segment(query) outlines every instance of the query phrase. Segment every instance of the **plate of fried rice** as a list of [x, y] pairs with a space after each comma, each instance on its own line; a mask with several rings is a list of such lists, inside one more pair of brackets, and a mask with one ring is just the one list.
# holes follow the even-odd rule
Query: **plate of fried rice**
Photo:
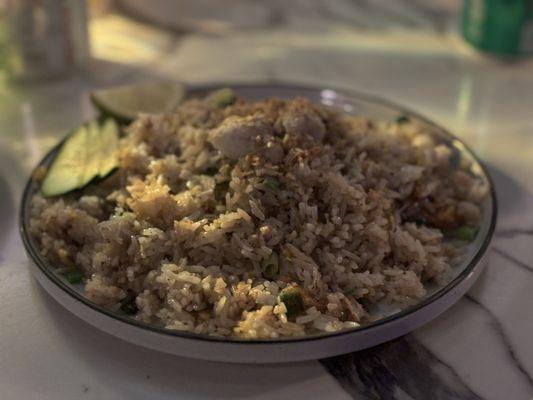
[[459, 299], [480, 274], [496, 222], [497, 208], [493, 185], [485, 167], [462, 141], [422, 116], [387, 101], [353, 91], [270, 84], [188, 86], [186, 98], [179, 106], [161, 114], [141, 114], [129, 125], [121, 125], [116, 154], [117, 165], [110, 174], [66, 193], [46, 197], [41, 189], [43, 179], [65, 141], [57, 145], [34, 170], [23, 195], [20, 219], [22, 240], [31, 259], [30, 268], [39, 282], [60, 304], [90, 324], [126, 340], [164, 352], [201, 359], [235, 362], [279, 362], [315, 359], [362, 349], [398, 337], [433, 319]]

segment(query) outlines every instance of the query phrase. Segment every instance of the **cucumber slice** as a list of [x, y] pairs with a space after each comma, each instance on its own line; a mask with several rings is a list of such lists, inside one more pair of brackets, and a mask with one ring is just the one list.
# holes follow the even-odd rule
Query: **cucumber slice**
[[100, 149], [99, 165], [98, 169], [100, 178], [104, 178], [118, 167], [118, 160], [116, 152], [118, 146], [119, 136], [119, 128], [116, 122], [112, 119], [107, 119], [103, 124], [101, 130], [100, 145], [101, 151]]
[[118, 167], [118, 160], [117, 153], [119, 128], [114, 120], [106, 120], [101, 128], [95, 120], [77, 129], [63, 144], [47, 173], [41, 188], [41, 192], [44, 197], [58, 196], [83, 187], [95, 179], [105, 177]]
[[87, 148], [89, 132], [87, 126], [82, 126], [71, 135], [63, 144], [48, 172], [43, 182], [41, 189], [42, 194], [46, 197], [56, 196], [70, 191], [76, 188], [83, 186], [84, 182], [88, 175], [86, 171]]
[[159, 113], [171, 110], [177, 106], [182, 101], [185, 96], [185, 88], [182, 84], [158, 82], [159, 83], [143, 83], [98, 90], [92, 93], [90, 97], [93, 104], [103, 115], [113, 118], [122, 123], [130, 123], [137, 117], [139, 113]]
[[87, 184], [99, 175], [99, 163], [100, 141], [99, 143], [100, 135], [100, 128], [97, 121], [93, 120], [87, 125], [87, 145], [85, 155], [85, 163], [84, 170], [84, 175], [79, 187], [81, 187]]

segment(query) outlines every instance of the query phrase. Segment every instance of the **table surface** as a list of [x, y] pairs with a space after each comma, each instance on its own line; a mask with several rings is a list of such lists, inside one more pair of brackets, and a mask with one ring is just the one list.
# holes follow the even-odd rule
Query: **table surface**
[[[303, 1], [297, 10], [284, 10], [283, 19], [273, 9], [264, 29], [251, 31], [235, 31], [217, 35], [201, 34], [178, 35], [161, 31], [112, 13], [99, 16], [90, 22], [94, 56], [87, 72], [60, 80], [23, 87], [0, 83], [0, 302], [4, 305], [0, 310], [0, 383], [2, 399], [171, 399], [210, 398], [296, 399], [317, 398], [340, 399], [533, 399], [533, 181], [533, 60], [504, 61], [480, 55], [464, 45], [450, 27], [446, 8], [432, 13], [421, 0], [406, 8], [393, 9], [354, 8], [352, 2], [336, 0], [323, 6]], [[93, 114], [87, 93], [95, 87], [157, 78], [197, 82], [222, 81], [285, 81], [352, 88], [380, 95], [415, 109], [442, 124], [464, 139], [487, 164], [496, 184], [500, 210], [497, 232], [486, 270], [468, 294], [441, 316], [406, 337], [359, 353], [319, 361], [281, 365], [251, 366], [210, 363], [184, 359], [147, 350], [102, 333], [65, 311], [41, 289], [28, 272], [28, 261], [19, 238], [16, 218], [23, 185], [32, 167], [65, 133]]]

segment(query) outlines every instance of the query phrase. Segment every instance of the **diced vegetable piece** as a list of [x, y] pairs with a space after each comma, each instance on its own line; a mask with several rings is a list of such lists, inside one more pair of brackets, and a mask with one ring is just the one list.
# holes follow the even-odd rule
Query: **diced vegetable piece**
[[82, 271], [78, 269], [74, 269], [70, 270], [65, 273], [65, 277], [68, 282], [72, 284], [77, 284], [82, 283], [83, 279], [84, 276]]
[[186, 93], [184, 85], [175, 83], [161, 82], [151, 82], [101, 89], [91, 93], [90, 97], [93, 104], [101, 113], [102, 115], [110, 117], [122, 123], [130, 123], [137, 117], [139, 113], [160, 113], [171, 110], [180, 104]]
[[116, 151], [118, 144], [118, 125], [113, 120], [107, 119], [101, 128], [96, 121], [92, 121], [88, 124], [82, 126], [69, 137], [65, 141], [51, 165], [44, 179], [41, 189], [43, 196], [48, 197], [60, 195], [83, 187], [96, 178], [103, 178], [119, 166]]
[[451, 148], [451, 154], [449, 159], [449, 163], [452, 168], [455, 169], [459, 168], [461, 164], [462, 158], [461, 152], [455, 147], [451, 145], [450, 150]]
[[272, 190], [276, 190], [280, 188], [280, 183], [277, 178], [272, 177], [268, 177], [263, 181], [263, 185], [268, 188]]
[[405, 115], [401, 115], [397, 117], [395, 121], [397, 122], [395, 123], [401, 124], [409, 122], [410, 120], [409, 116]]
[[120, 305], [121, 303], [120, 309], [125, 313], [129, 315], [132, 315], [137, 313], [138, 312], [138, 308], [135, 301], [136, 300], [136, 296], [134, 292], [129, 291], [126, 296], [121, 302]]
[[463, 226], [458, 228], [455, 232], [455, 237], [461, 241], [470, 242], [475, 239], [479, 229], [473, 227]]
[[355, 292], [355, 288], [349, 288], [344, 290], [344, 295], [349, 296], [353, 295]]
[[279, 296], [280, 301], [284, 303], [287, 310], [287, 316], [290, 317], [294, 316], [302, 312], [304, 309], [303, 299], [299, 289], [295, 287], [291, 286], [282, 290]]
[[220, 201], [225, 198], [227, 191], [228, 193], [229, 185], [229, 181], [225, 181], [223, 182], [216, 183], [213, 193], [215, 197], [216, 200]]
[[213, 176], [217, 174], [219, 170], [217, 167], [208, 167], [204, 172], [204, 174], [209, 176]]
[[207, 100], [211, 105], [217, 108], [222, 108], [235, 103], [236, 97], [233, 91], [229, 88], [223, 88], [213, 92], [208, 95]]
[[415, 218], [412, 222], [413, 222], [418, 226], [422, 226], [427, 225], [427, 220], [423, 217], [417, 217], [419, 218]]
[[277, 276], [279, 272], [279, 258], [277, 252], [272, 252], [270, 256], [262, 261], [262, 274], [264, 278], [271, 280]]
[[46, 197], [60, 195], [83, 186], [98, 174], [98, 170], [87, 171], [87, 164], [89, 141], [88, 143], [89, 130], [86, 126], [82, 126], [71, 135], [63, 144], [47, 173], [41, 188], [42, 194]]

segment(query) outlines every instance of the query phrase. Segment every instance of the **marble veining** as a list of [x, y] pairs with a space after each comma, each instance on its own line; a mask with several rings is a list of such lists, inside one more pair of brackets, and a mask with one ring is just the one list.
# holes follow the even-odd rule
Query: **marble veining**
[[322, 360], [324, 367], [337, 379], [341, 385], [354, 399], [367, 400], [381, 399], [390, 400], [425, 400], [429, 399], [438, 400], [458, 399], [465, 400], [478, 400], [482, 398], [471, 389], [454, 371], [452, 367], [440, 360], [412, 336], [408, 335], [403, 338], [395, 340], [379, 346], [354, 353]]
[[513, 264], [531, 272], [533, 272], [533, 266], [531, 266], [517, 259], [503, 250], [498, 247], [494, 246], [493, 251]]
[[522, 235], [531, 236], [533, 236], [533, 229], [527, 229], [523, 228], [523, 229], [514, 228], [512, 229], [502, 229], [495, 232], [495, 237], [500, 238], [511, 238]]
[[484, 305], [479, 301], [475, 299], [472, 295], [467, 294], [463, 297], [483, 310], [490, 317], [491, 321], [491, 326], [495, 331], [501, 342], [504, 346], [508, 353], [511, 362], [513, 367], [517, 369], [523, 376], [527, 381], [533, 393], [533, 380], [530, 375], [517, 356], [516, 351], [513, 346], [508, 337], [501, 323], [495, 315]]

